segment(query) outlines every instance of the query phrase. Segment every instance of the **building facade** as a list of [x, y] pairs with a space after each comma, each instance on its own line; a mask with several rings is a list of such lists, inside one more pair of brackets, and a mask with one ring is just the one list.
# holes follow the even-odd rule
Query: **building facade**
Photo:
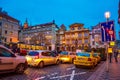
[[2, 12], [1, 10], [0, 15], [0, 42], [9, 44], [10, 43], [17, 43], [18, 41], [18, 32], [20, 27], [19, 22], [18, 20], [10, 16], [5, 12]]
[[19, 36], [20, 42], [24, 42], [26, 44], [37, 45], [46, 47], [47, 50], [54, 50], [56, 46], [55, 47], [56, 43], [56, 33], [57, 29], [58, 29], [56, 24], [54, 22], [53, 20], [53, 22], [42, 24], [37, 25], [33, 26], [28, 26], [27, 28], [26, 23], [28, 22], [25, 22], [25, 26], [24, 24], [23, 29], [21, 29]]
[[104, 43], [102, 43], [101, 30], [101, 28], [100, 23], [98, 24], [97, 25], [92, 27], [92, 29], [90, 33], [90, 44], [91, 48], [104, 48]]
[[90, 43], [90, 41], [89, 30], [84, 28], [83, 26], [85, 25], [80, 23], [75, 23], [73, 24], [72, 24], [69, 26], [70, 30], [66, 31], [65, 32], [63, 37], [62, 38], [63, 40], [61, 41], [65, 44], [61, 46], [63, 47], [62, 48], [68, 51], [76, 51], [76, 49], [87, 49], [89, 47]]
[[65, 37], [66, 27], [63, 23], [60, 27], [59, 31], [58, 29], [57, 41], [59, 44], [58, 48], [59, 47], [58, 51], [59, 50], [61, 50], [65, 47], [62, 46], [65, 46]]

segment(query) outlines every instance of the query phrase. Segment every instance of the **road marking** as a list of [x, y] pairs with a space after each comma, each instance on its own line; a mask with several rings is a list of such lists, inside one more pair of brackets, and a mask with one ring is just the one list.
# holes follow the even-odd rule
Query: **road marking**
[[51, 76], [58, 74], [57, 72], [50, 75], [53, 75]]
[[79, 73], [74, 74], [77, 75], [88, 73], [86, 72], [83, 72]]
[[[52, 77], [49, 79], [54, 79], [67, 77], [72, 75], [73, 74], [70, 74], [61, 76]], [[79, 75], [87, 73], [85, 72], [77, 73], [73, 72], [74, 75]], [[73, 71], [74, 71], [74, 70], [73, 69]]]
[[70, 80], [73, 80], [75, 74], [75, 70], [73, 70], [71, 75]]
[[68, 75], [66, 75], [54, 77], [50, 78], [51, 79], [62, 78], [72, 75], [70, 74]]
[[44, 79], [46, 77], [44, 76], [34, 79], [37, 80]]
[[76, 68], [74, 67], [70, 67], [72, 68], [67, 68], [67, 70], [71, 70]]

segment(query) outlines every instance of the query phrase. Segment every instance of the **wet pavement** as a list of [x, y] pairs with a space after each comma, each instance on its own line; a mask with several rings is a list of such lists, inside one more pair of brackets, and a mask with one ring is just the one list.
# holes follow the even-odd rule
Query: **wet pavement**
[[94, 69], [81, 67], [77, 68], [72, 64], [61, 64], [57, 65], [45, 66], [44, 68], [40, 68], [30, 67], [23, 73], [25, 74], [17, 74], [13, 73], [1, 74], [0, 76], [0, 80], [86, 80], [100, 67], [103, 63], [102, 61], [101, 63], [97, 65]]

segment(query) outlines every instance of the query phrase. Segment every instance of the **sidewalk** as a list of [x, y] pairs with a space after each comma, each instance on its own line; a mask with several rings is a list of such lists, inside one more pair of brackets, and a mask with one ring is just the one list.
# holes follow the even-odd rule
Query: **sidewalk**
[[103, 63], [98, 70], [95, 71], [92, 75], [93, 76], [91, 76], [86, 80], [120, 80], [120, 58], [118, 58], [118, 63], [115, 62], [114, 58], [112, 58], [112, 63], [109, 63], [109, 67], [108, 70], [110, 71], [107, 71], [106, 66], [106, 62]]

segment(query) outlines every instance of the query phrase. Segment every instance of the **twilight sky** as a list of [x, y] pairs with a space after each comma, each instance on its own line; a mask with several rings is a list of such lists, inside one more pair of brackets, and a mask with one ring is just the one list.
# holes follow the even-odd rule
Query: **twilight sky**
[[60, 26], [62, 24], [63, 24], [67, 27], [72, 24], [76, 22], [81, 23], [83, 23], [86, 28], [93, 26], [94, 26], [100, 22], [102, 22], [106, 21], [104, 14], [106, 11], [110, 11], [111, 15], [110, 20], [114, 20], [115, 22], [116, 31], [118, 31], [120, 29], [118, 23], [117, 25], [118, 13], [118, 4], [119, 0], [0, 0], [0, 7], [4, 8], [2, 9], [6, 11], [7, 11], [9, 15], [21, 21], [22, 23], [22, 25], [27, 17], [29, 23], [32, 25], [45, 23], [50, 22], [54, 19], [57, 25]]

